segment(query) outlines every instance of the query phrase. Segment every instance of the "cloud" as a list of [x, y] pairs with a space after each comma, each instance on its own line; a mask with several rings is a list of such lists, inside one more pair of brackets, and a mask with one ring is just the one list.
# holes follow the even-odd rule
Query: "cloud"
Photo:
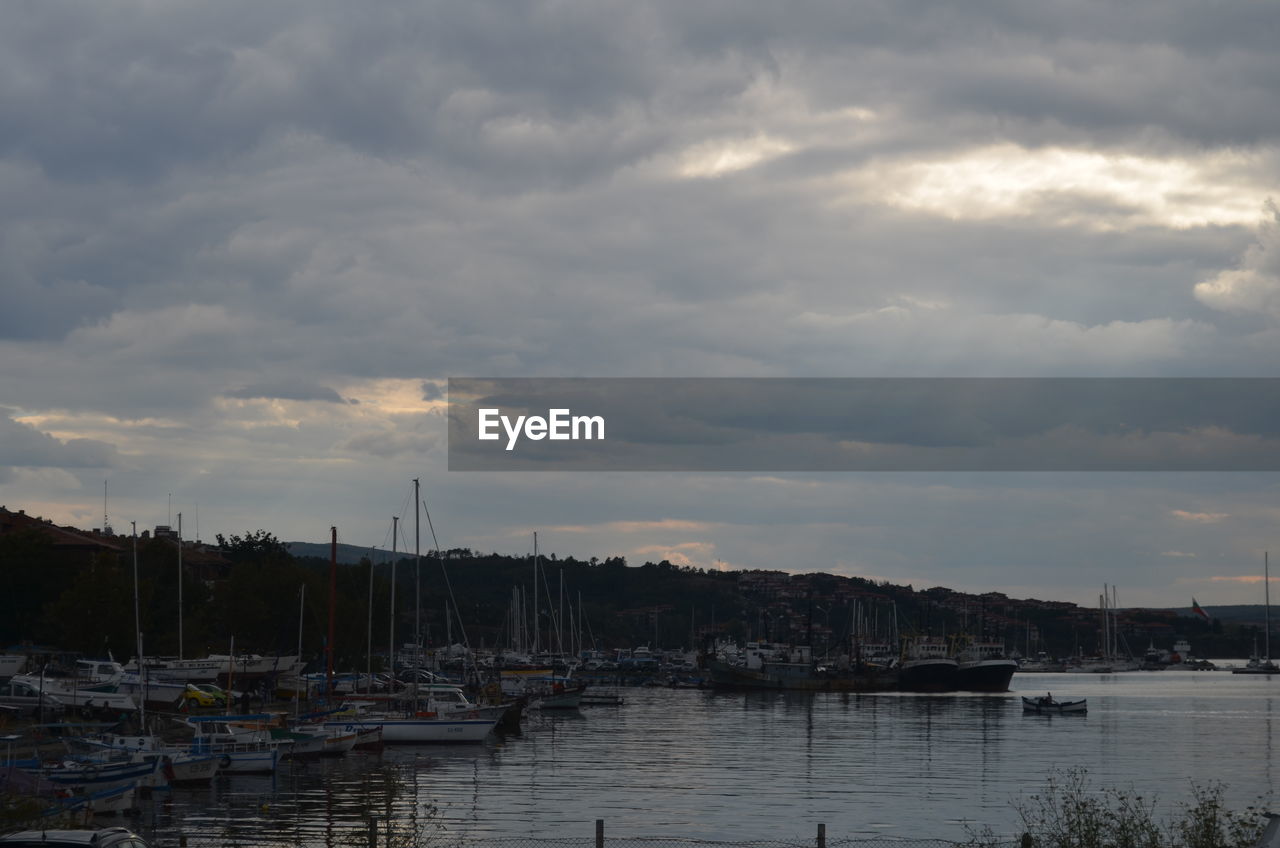
[[1280, 319], [1280, 209], [1269, 199], [1266, 204], [1271, 220], [1265, 220], [1259, 225], [1257, 241], [1251, 244], [1240, 259], [1238, 267], [1222, 271], [1211, 278], [1197, 284], [1194, 290], [1196, 298], [1211, 308], [1229, 312], [1266, 314], [1273, 319]]
[[1229, 517], [1228, 513], [1205, 512], [1193, 512], [1181, 510], [1172, 510], [1171, 513], [1177, 520], [1200, 524], [1214, 524], [1220, 522], [1224, 519]]
[[344, 399], [334, 390], [326, 386], [301, 382], [282, 381], [274, 383], [259, 383], [223, 392], [225, 397], [244, 399], [276, 399], [306, 401], [316, 401], [342, 403]]
[[61, 439], [14, 418], [9, 414], [0, 414], [0, 466], [32, 468], [106, 468], [116, 464], [117, 456], [115, 446], [97, 440], [82, 438]]
[[1164, 557], [1177, 558], [1194, 558], [1198, 555], [1194, 553], [1172, 550], [1162, 552], [1160, 555]]
[[1278, 356], [1274, 224], [1252, 227], [1261, 195], [1280, 173], [1280, 110], [1275, 109], [1274, 10], [1256, 2], [1209, 8], [1192, 0], [910, 8], [885, 0], [788, 7], [600, 2], [426, 4], [397, 0], [355, 17], [337, 3], [232, 1], [197, 7], [126, 0], [112, 5], [0, 4], [0, 399], [15, 412], [0, 424], [0, 479], [48, 516], [96, 515], [102, 466], [120, 471], [111, 512], [166, 520], [166, 492], [224, 532], [267, 525], [283, 537], [314, 538], [339, 522], [348, 538], [383, 538], [389, 485], [413, 475], [433, 483], [445, 533], [497, 548], [526, 526], [564, 528], [559, 542], [589, 557], [698, 538], [734, 565], [824, 569], [856, 552], [870, 573], [947, 583], [1104, 582], [1079, 561], [1150, 587], [1187, 562], [1154, 558], [1133, 540], [1167, 531], [1173, 509], [1204, 502], [1232, 520], [1172, 522], [1197, 536], [1161, 543], [1174, 548], [1261, 549], [1270, 517], [1248, 511], [1272, 494], [1255, 476], [1096, 480], [808, 476], [483, 476], [445, 473], [439, 381], [450, 376], [1267, 376]]

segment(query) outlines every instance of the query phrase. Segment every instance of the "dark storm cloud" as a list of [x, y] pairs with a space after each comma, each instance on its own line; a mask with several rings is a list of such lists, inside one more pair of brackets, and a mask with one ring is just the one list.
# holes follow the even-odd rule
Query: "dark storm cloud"
[[[798, 8], [734, 3], [391, 3], [360, 9], [337, 2], [121, 3], [22, 2], [0, 6], [0, 398], [51, 431], [109, 438], [138, 466], [137, 491], [175, 491], [177, 475], [239, 532], [270, 503], [282, 533], [372, 505], [410, 464], [440, 471], [440, 418], [419, 416], [445, 375], [1271, 375], [1278, 337], [1272, 248], [1252, 249], [1266, 191], [1279, 172], [1275, 6], [1256, 2], [1020, 3], [828, 2]], [[1168, 512], [1233, 513], [1249, 499], [1146, 483], [1130, 505], [1109, 482], [1080, 495], [1053, 485], [1031, 497], [998, 480], [982, 486], [846, 481], [695, 479], [521, 481], [439, 474], [469, 533], [495, 547], [524, 523], [678, 516], [737, 524], [708, 540], [755, 566], [774, 558], [820, 568], [856, 549], [880, 564], [1013, 562], [1046, 539], [1089, 540], [1091, 561], [1138, 560], [1135, 525], [1159, 534]], [[743, 400], [732, 411], [653, 422], [656, 447], [788, 432], [784, 415]], [[1098, 156], [1115, 169], [1160, 165], [1117, 187], [1095, 171], [1026, 189], [993, 211], [968, 201], [1045, 165], [1038, 154], [1061, 149]], [[1039, 426], [1038, 418], [988, 421], [975, 413], [944, 433], [924, 416], [886, 428], [916, 448]], [[97, 502], [98, 475], [8, 471], [47, 502]], [[988, 516], [1017, 513], [1017, 528], [999, 527], [1005, 550], [988, 554], [990, 531], [955, 555], [923, 537], [958, 539]], [[976, 183], [947, 185], [951, 163], [994, 145]], [[318, 401], [359, 396], [361, 403], [227, 404], [225, 391]], [[1255, 543], [1248, 533], [1199, 538], [1189, 531], [1160, 550]], [[830, 410], [806, 447], [819, 459], [842, 430]], [[920, 184], [943, 190], [926, 204], [909, 197], [915, 165], [937, 166]], [[1058, 553], [1045, 572], [1074, 573], [1070, 554]], [[46, 455], [84, 462], [69, 440]], [[618, 550], [605, 530], [591, 546]]]

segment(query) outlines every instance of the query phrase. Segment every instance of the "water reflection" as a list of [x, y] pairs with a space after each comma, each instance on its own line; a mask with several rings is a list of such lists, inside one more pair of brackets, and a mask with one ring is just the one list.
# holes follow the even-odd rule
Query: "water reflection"
[[522, 735], [498, 738], [479, 746], [395, 748], [333, 760], [286, 764], [276, 777], [223, 777], [208, 788], [176, 789], [146, 806], [142, 827], [162, 833], [251, 834], [282, 843], [339, 845], [374, 815], [420, 831], [460, 835], [591, 836], [595, 818], [605, 818], [610, 834], [743, 839], [809, 837], [821, 821], [833, 838], [873, 835], [964, 838], [966, 822], [1011, 832], [1017, 821], [1011, 801], [1042, 786], [1049, 770], [1086, 765], [1095, 781], [1153, 791], [1170, 804], [1188, 796], [1191, 779], [1224, 781], [1231, 804], [1241, 807], [1275, 788], [1272, 689], [1261, 680], [1163, 672], [1156, 674], [1014, 679], [1023, 690], [1088, 696], [1091, 710], [1086, 716], [1024, 716], [1017, 696], [717, 693], [688, 690], [633, 690], [624, 706], [528, 717]]

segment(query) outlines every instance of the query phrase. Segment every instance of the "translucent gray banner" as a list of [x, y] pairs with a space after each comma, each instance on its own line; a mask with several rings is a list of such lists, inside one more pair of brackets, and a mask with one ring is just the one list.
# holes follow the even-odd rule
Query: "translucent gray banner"
[[1280, 378], [812, 378], [450, 378], [449, 383], [449, 469], [455, 471], [1058, 471], [1280, 471]]

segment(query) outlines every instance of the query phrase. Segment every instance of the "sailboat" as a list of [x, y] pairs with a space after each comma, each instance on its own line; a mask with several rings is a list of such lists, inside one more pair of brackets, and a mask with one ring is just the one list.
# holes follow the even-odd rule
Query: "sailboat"
[[[479, 743], [491, 732], [498, 721], [498, 717], [465, 714], [441, 718], [430, 703], [421, 704], [416, 675], [409, 709], [401, 711], [361, 712], [345, 717], [336, 716], [324, 722], [325, 727], [348, 733], [364, 734], [380, 728], [383, 743]], [[420, 538], [418, 512], [421, 504], [419, 481], [413, 479], [415, 503], [415, 576], [420, 572]], [[417, 651], [421, 643], [419, 607], [415, 611], [415, 668], [419, 665]], [[420, 586], [417, 587], [415, 603], [420, 606], [421, 597]]]
[[1256, 639], [1254, 654], [1244, 668], [1232, 669], [1233, 674], [1264, 674], [1268, 675], [1280, 673], [1280, 669], [1270, 656], [1270, 619], [1269, 596], [1269, 571], [1268, 554], [1264, 551], [1264, 591], [1265, 613], [1264, 640], [1264, 654], [1260, 659], [1256, 651]]

